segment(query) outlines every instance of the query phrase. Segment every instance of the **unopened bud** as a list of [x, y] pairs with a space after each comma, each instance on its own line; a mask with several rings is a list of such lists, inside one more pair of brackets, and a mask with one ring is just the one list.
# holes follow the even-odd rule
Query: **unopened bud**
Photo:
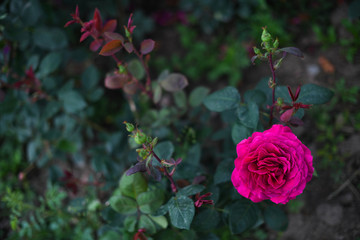
[[127, 28], [125, 26], [125, 34], [127, 38], [131, 38], [131, 34]]
[[144, 134], [140, 132], [138, 132], [135, 134], [135, 138], [134, 139], [137, 144], [144, 144], [146, 141], [147, 136]]
[[270, 33], [267, 32], [266, 27], [263, 27], [263, 31], [261, 37], [262, 42], [266, 43], [271, 41], [272, 38]]
[[158, 140], [157, 136], [156, 138], [153, 139], [151, 143], [152, 147], [153, 147], [157, 144]]
[[126, 68], [122, 65], [118, 65], [119, 74], [120, 73], [125, 73], [126, 72]]
[[277, 37], [273, 44], [273, 48], [277, 49], [279, 45], [279, 41]]
[[253, 47], [254, 52], [256, 55], [260, 55], [261, 53], [261, 52], [257, 47]]
[[142, 148], [139, 152], [138, 150], [138, 154], [141, 158], [145, 159], [146, 158], [148, 154], [147, 150], [143, 149]]
[[125, 120], [124, 124], [126, 125], [126, 129], [129, 133], [130, 132], [134, 131], [135, 128], [133, 124], [129, 123], [128, 124]]

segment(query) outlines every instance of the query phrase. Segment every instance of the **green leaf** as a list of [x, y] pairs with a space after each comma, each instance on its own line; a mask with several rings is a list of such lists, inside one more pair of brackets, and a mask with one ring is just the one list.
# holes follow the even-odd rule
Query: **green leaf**
[[263, 105], [266, 101], [266, 96], [262, 91], [255, 89], [251, 90], [249, 90], [245, 92], [244, 96], [244, 100], [246, 103], [255, 102], [259, 107]]
[[213, 93], [205, 98], [203, 102], [206, 107], [211, 111], [220, 112], [231, 109], [236, 107], [240, 101], [240, 95], [237, 89], [233, 87], [227, 87]]
[[84, 71], [81, 77], [82, 88], [85, 90], [89, 90], [96, 87], [100, 79], [100, 74], [98, 70], [95, 66], [91, 65]]
[[40, 64], [39, 73], [39, 77], [42, 78], [52, 73], [59, 68], [60, 65], [62, 60], [62, 54], [59, 52], [51, 52], [43, 58]]
[[265, 222], [269, 228], [270, 228], [277, 231], [285, 231], [288, 225], [288, 220], [287, 216], [283, 210], [276, 206], [270, 206], [266, 208], [264, 212], [264, 218]]
[[38, 0], [29, 0], [31, 1], [27, 1], [22, 7], [22, 9], [21, 18], [23, 23], [27, 26], [34, 26], [42, 15], [43, 13], [41, 7]]
[[151, 219], [152, 220], [158, 225], [162, 228], [165, 229], [167, 228], [168, 224], [167, 218], [164, 216], [156, 216], [148, 215]]
[[278, 97], [282, 98], [285, 102], [290, 103], [292, 102], [291, 96], [289, 94], [287, 86], [276, 86], [275, 95], [275, 99], [276, 101]]
[[136, 59], [132, 60], [128, 63], [128, 69], [129, 71], [136, 79], [141, 80], [145, 75], [145, 71], [140, 61]]
[[129, 232], [134, 232], [136, 229], [137, 217], [133, 215], [129, 216], [127, 216], [124, 221], [124, 228]]
[[136, 213], [137, 209], [137, 204], [135, 200], [131, 198], [124, 196], [112, 196], [109, 200], [110, 206], [116, 211], [122, 214], [131, 214]]
[[136, 199], [139, 194], [147, 191], [148, 185], [147, 187], [147, 182], [144, 176], [140, 173], [136, 173], [129, 176], [127, 176], [125, 172], [120, 180], [119, 185], [121, 193], [125, 196], [127, 196]]
[[142, 212], [148, 214], [152, 213], [158, 209], [163, 203], [164, 199], [164, 195], [162, 190], [160, 189], [155, 189], [150, 191], [141, 193], [137, 196], [137, 202], [141, 211]]
[[72, 153], [76, 152], [77, 148], [76, 143], [65, 139], [61, 139], [57, 144], [56, 147], [60, 150], [65, 152]]
[[67, 113], [74, 113], [83, 109], [86, 107], [86, 103], [82, 96], [77, 92], [73, 90], [70, 90], [66, 91], [60, 91], [58, 94], [59, 99], [62, 101], [64, 109]]
[[244, 139], [248, 138], [251, 134], [251, 130], [248, 129], [248, 128], [241, 124], [234, 124], [233, 128], [231, 133], [233, 142], [237, 145], [239, 143]]
[[113, 230], [109, 230], [111, 231], [108, 231], [103, 235], [98, 239], [100, 240], [108, 240], [121, 239], [122, 236], [120, 234]]
[[154, 96], [153, 99], [154, 103], [159, 103], [161, 99], [162, 93], [162, 89], [159, 83], [157, 82], [153, 82], [152, 85], [153, 92]]
[[138, 226], [139, 230], [140, 228], [144, 228], [146, 229], [146, 233], [151, 235], [155, 233], [156, 231], [156, 226], [154, 222], [146, 215], [141, 215]]
[[168, 205], [170, 218], [172, 225], [178, 228], [183, 229], [189, 229], [193, 218], [195, 213], [195, 209], [193, 200], [185, 196], [177, 196], [179, 197], [174, 197], [170, 200], [169, 205]]
[[168, 75], [163, 79], [159, 80], [160, 86], [161, 84], [162, 88], [169, 92], [175, 92], [179, 91], [183, 89], [188, 85], [188, 81], [186, 77], [184, 75], [177, 73], [172, 73]]
[[66, 35], [62, 29], [55, 28], [39, 27], [37, 28], [36, 28], [33, 34], [33, 38], [35, 45], [36, 45], [41, 48], [47, 50], [54, 50], [61, 49], [67, 46], [67, 40]]
[[229, 159], [221, 161], [217, 167], [214, 177], [214, 183], [217, 184], [221, 183], [228, 182], [231, 180], [231, 175], [234, 168], [234, 160], [232, 159]]
[[180, 109], [185, 109], [186, 107], [186, 102], [187, 104], [186, 99], [187, 101], [185, 92], [181, 90], [182, 91], [178, 91], [174, 93], [174, 97], [175, 103]]
[[27, 62], [26, 66], [27, 70], [28, 68], [33, 67], [31, 68], [35, 71], [37, 68], [39, 64], [40, 59], [39, 55], [32, 55]]
[[253, 102], [249, 102], [246, 106], [239, 107], [236, 112], [237, 116], [241, 123], [247, 127], [254, 129], [257, 127], [259, 119], [259, 110], [257, 105]]
[[189, 102], [192, 107], [195, 107], [200, 106], [204, 99], [208, 94], [210, 91], [210, 89], [206, 87], [200, 86], [196, 88], [190, 93], [189, 100]]
[[214, 208], [210, 208], [202, 211], [198, 214], [196, 215], [192, 224], [192, 227], [199, 231], [208, 231], [216, 228], [220, 220], [220, 215], [218, 211], [217, 212]]
[[232, 204], [229, 208], [229, 223], [230, 229], [233, 234], [239, 234], [250, 228], [255, 225], [258, 219], [258, 213], [257, 215], [258, 210], [256, 205], [250, 201], [248, 200], [238, 200], [238, 201]]
[[205, 186], [201, 185], [190, 185], [188, 186], [187, 186], [179, 190], [178, 195], [189, 196], [194, 195], [198, 193], [199, 193], [205, 189]]
[[164, 159], [166, 160], [170, 159], [174, 151], [174, 145], [169, 141], [164, 141], [166, 142], [162, 142], [158, 143], [154, 149], [154, 151], [160, 159]]
[[201, 157], [201, 147], [198, 143], [194, 145], [189, 149], [185, 159], [182, 161], [194, 165], [198, 165], [200, 161]]
[[330, 90], [324, 87], [319, 86], [314, 84], [306, 84], [301, 87], [301, 91], [298, 99], [297, 102], [300, 102], [304, 104], [322, 104], [326, 103], [331, 100], [334, 94], [333, 91]]

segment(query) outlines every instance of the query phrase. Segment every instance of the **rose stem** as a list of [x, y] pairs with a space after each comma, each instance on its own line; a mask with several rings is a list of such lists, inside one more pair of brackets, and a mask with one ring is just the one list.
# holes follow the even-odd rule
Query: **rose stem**
[[[171, 184], [171, 188], [174, 193], [178, 193], [176, 192], [178, 191], [175, 183], [171, 175], [170, 175], [165, 167], [163, 167], [165, 176], [168, 178]], [[157, 159], [157, 160], [161, 165], [161, 161], [160, 159], [152, 149], [150, 153]]]
[[270, 107], [270, 114], [269, 125], [271, 126], [273, 119], [273, 111], [275, 103], [275, 95], [276, 81], [275, 70], [273, 64], [272, 58], [272, 54], [270, 53], [269, 52], [268, 58], [270, 67], [272, 74], [272, 80], [271, 84], [272, 90], [272, 105]]

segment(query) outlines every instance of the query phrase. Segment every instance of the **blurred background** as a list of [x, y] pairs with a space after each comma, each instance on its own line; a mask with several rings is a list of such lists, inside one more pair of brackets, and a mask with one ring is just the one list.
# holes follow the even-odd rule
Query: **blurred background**
[[[305, 193], [285, 206], [290, 218], [288, 229], [281, 233], [266, 228], [245, 232], [239, 239], [360, 239], [360, 109], [358, 104], [360, 81], [360, 1], [294, 0], [165, 0], [161, 1], [71, 0], [5, 0], [0, 5], [0, 197], [0, 239], [117, 239], [116, 227], [124, 221], [112, 209], [101, 207], [117, 184], [120, 176], [136, 160], [136, 152], [129, 147], [122, 122], [133, 120], [126, 95], [119, 91], [106, 89], [103, 82], [106, 75], [117, 67], [112, 60], [89, 50], [90, 39], [80, 43], [80, 25], [64, 26], [78, 4], [81, 18], [86, 21], [92, 18], [95, 8], [99, 8], [103, 21], [115, 19], [119, 22], [116, 31], [122, 34], [130, 14], [134, 13], [134, 40], [137, 45], [144, 39], [150, 38], [157, 41], [149, 62], [151, 76], [158, 76], [166, 69], [184, 74], [189, 82], [188, 93], [197, 86], [205, 86], [212, 91], [228, 85], [236, 87], [241, 93], [256, 86], [259, 81], [270, 76], [270, 70], [266, 63], [250, 64], [254, 46], [260, 46], [261, 27], [266, 26], [269, 32], [280, 40], [280, 47], [296, 46], [304, 53], [305, 59], [288, 56], [277, 73], [279, 83], [292, 86], [308, 83], [315, 83], [332, 89], [336, 95], [326, 106], [313, 107], [304, 118], [304, 125], [294, 129], [295, 134], [312, 150], [317, 176], [308, 184]], [[145, 125], [153, 129], [152, 134], [162, 139], [173, 137], [172, 131], [178, 132], [175, 136], [185, 139], [193, 139], [191, 130], [196, 132], [198, 142], [210, 136], [215, 139], [230, 132], [218, 132], [215, 137], [209, 129], [184, 121], [171, 125], [173, 112], [165, 110], [141, 116]], [[204, 172], [211, 174], [221, 158], [231, 157], [233, 153], [212, 155], [211, 151], [202, 155], [202, 163], [208, 158], [210, 162]], [[30, 79], [39, 79], [42, 92], [28, 87], [20, 91], [13, 91], [7, 86]], [[231, 152], [234, 146], [223, 140], [215, 147], [218, 151]], [[120, 53], [120, 58], [128, 59], [132, 56]], [[144, 111], [150, 107], [143, 105], [137, 111]]]

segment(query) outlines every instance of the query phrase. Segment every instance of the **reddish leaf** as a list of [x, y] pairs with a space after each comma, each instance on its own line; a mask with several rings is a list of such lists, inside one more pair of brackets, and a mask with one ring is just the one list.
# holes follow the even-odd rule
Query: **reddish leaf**
[[131, 53], [133, 51], [133, 47], [132, 43], [128, 42], [124, 44], [124, 47], [128, 53]]
[[86, 33], [85, 31], [84, 35], [83, 33], [80, 39], [80, 42], [84, 41], [88, 36], [90, 36], [91, 33], [87, 31]]
[[110, 39], [111, 40], [122, 40], [120, 41], [124, 42], [124, 37], [120, 34], [113, 32], [105, 32], [104, 34], [106, 38]]
[[96, 52], [101, 46], [103, 42], [103, 40], [101, 39], [97, 39], [99, 40], [94, 40], [90, 45], [90, 50], [94, 52]]
[[123, 87], [124, 85], [128, 80], [128, 76], [126, 74], [122, 74], [114, 73], [116, 74], [107, 75], [105, 79], [105, 87], [109, 88], [110, 89], [118, 89]]
[[102, 30], [104, 32], [114, 32], [114, 31], [116, 28], [117, 24], [117, 20], [113, 19], [108, 21], [107, 21]]
[[140, 48], [140, 52], [144, 55], [149, 53], [153, 50], [155, 45], [155, 41], [154, 41], [151, 39], [148, 39], [144, 40], [141, 44]]
[[95, 27], [97, 31], [101, 32], [102, 26], [102, 21], [100, 13], [98, 9], [96, 8], [94, 13], [94, 17], [93, 18], [95, 22]]
[[296, 101], [296, 100], [291, 90], [290, 86], [287, 86], [288, 91], [290, 96], [292, 100], [292, 101]]
[[146, 172], [147, 168], [146, 167], [146, 161], [144, 161], [136, 163], [136, 165], [130, 168], [126, 173], [127, 177], [128, 176], [138, 172]]
[[280, 116], [280, 120], [284, 122], [288, 122], [292, 116], [293, 112], [294, 112], [294, 108], [292, 108], [286, 111]]
[[71, 20], [67, 22], [64, 26], [65, 27], [67, 27], [72, 24], [76, 23], [76, 21], [75, 20]]
[[99, 54], [105, 56], [110, 56], [114, 54], [119, 51], [122, 47], [122, 41], [120, 40], [111, 40], [111, 41], [105, 44], [101, 50]]

